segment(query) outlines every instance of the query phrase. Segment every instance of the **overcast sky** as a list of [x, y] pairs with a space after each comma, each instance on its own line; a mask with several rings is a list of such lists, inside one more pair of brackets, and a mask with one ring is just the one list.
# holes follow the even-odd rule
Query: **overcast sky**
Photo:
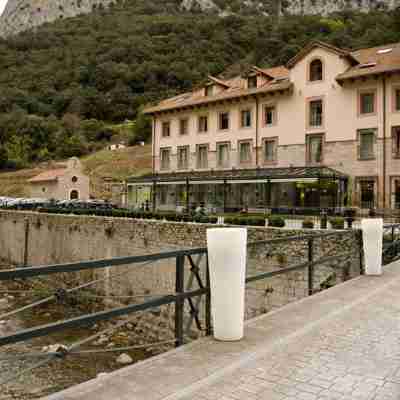
[[0, 16], [1, 14], [2, 13], [5, 6], [7, 2], [7, 0], [0, 0]]

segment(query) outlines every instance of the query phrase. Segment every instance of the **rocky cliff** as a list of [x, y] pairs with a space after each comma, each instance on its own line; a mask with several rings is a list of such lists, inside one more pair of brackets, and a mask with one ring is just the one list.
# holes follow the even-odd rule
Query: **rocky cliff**
[[92, 12], [97, 7], [108, 7], [114, 0], [9, 0], [0, 18], [0, 36], [7, 36], [36, 27], [45, 23], [54, 21], [58, 19], [73, 17], [80, 14]]
[[[400, 0], [173, 0], [168, 2], [176, 6], [176, 11], [187, 11], [213, 13], [223, 16], [235, 13], [244, 14], [263, 14], [267, 15], [284, 14], [325, 14], [346, 9], [355, 9], [363, 11], [368, 11], [374, 9], [392, 9], [400, 6]], [[96, 8], [107, 7], [118, 2], [136, 0], [8, 0], [7, 6], [0, 18], [0, 36], [4, 37], [39, 26], [44, 23], [91, 12]], [[161, 10], [166, 0], [152, 0], [152, 3], [159, 1]]]

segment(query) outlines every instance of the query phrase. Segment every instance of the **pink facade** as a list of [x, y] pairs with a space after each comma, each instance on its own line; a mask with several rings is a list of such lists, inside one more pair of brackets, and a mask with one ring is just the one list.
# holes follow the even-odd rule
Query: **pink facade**
[[349, 203], [366, 208], [400, 208], [400, 44], [386, 46], [349, 53], [322, 43], [312, 43], [284, 67], [266, 70], [255, 68], [246, 76], [227, 81], [220, 81], [211, 77], [206, 93], [205, 88], [162, 102], [157, 106], [146, 110], [153, 116], [153, 172], [157, 174], [200, 171], [311, 166], [326, 166], [349, 176], [348, 193]]

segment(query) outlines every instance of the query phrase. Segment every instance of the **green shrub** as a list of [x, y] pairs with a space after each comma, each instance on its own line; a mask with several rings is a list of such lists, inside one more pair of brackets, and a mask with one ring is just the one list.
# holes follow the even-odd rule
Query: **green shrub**
[[345, 222], [344, 218], [340, 217], [334, 217], [336, 218], [332, 218], [328, 221], [330, 222], [333, 229], [344, 229], [344, 222]]
[[224, 223], [227, 224], [233, 224], [233, 218], [231, 217], [227, 217], [225, 218], [224, 219]]
[[193, 222], [200, 223], [203, 217], [200, 215], [195, 215], [193, 218]]
[[285, 221], [282, 217], [276, 216], [270, 216], [268, 220], [268, 226], [273, 227], [284, 227], [285, 225]]
[[232, 224], [236, 225], [240, 225], [241, 223], [241, 219], [238, 217], [233, 217], [232, 222]]
[[302, 223], [302, 227], [305, 229], [314, 229], [314, 221], [310, 219], [304, 219]]
[[166, 220], [169, 221], [173, 221], [173, 222], [177, 221], [177, 216], [174, 214], [166, 214], [165, 217]]
[[261, 217], [250, 217], [248, 218], [247, 219], [247, 225], [252, 226], [265, 226], [265, 219]]

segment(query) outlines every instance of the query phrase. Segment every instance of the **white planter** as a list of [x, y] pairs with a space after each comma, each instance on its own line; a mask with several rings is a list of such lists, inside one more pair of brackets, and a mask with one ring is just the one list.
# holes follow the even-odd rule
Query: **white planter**
[[363, 219], [361, 222], [361, 227], [363, 234], [363, 243], [365, 262], [365, 271], [366, 275], [382, 275], [382, 260], [383, 238], [383, 219]]
[[213, 321], [214, 335], [215, 339], [223, 341], [236, 341], [243, 338], [244, 330], [244, 304], [247, 246], [247, 230], [242, 228], [218, 228], [207, 230], [207, 242], [210, 274], [211, 296], [211, 309]]

